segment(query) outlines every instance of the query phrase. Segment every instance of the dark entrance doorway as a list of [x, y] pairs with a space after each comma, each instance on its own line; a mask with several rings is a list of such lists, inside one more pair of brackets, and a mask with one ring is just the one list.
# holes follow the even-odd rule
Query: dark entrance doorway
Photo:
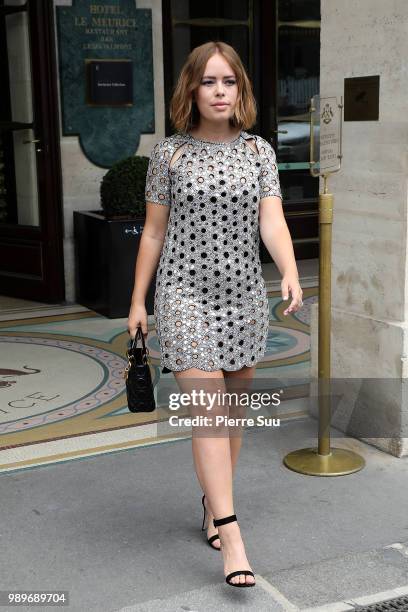
[[56, 60], [55, 55], [53, 5], [52, 0], [0, 0], [0, 78], [2, 85], [2, 94], [0, 98], [0, 294], [45, 302], [64, 302], [63, 234], [61, 170], [59, 140], [59, 126]]

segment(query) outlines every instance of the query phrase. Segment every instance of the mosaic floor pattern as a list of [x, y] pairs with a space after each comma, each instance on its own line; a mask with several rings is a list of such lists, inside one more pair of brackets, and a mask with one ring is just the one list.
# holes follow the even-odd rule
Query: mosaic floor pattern
[[[160, 407], [153, 413], [132, 414], [128, 411], [123, 375], [126, 346], [129, 337], [126, 328], [127, 319], [108, 319], [92, 311], [0, 321], [0, 473], [13, 471], [128, 449], [136, 446], [180, 440], [180, 435], [160, 434], [159, 423], [168, 417]], [[270, 327], [265, 355], [257, 365], [256, 377], [290, 378], [307, 379], [309, 372], [309, 334], [310, 306], [318, 298], [318, 288], [308, 286], [303, 293], [304, 307], [296, 314], [286, 317], [282, 314], [289, 302], [282, 302], [280, 291], [269, 291]], [[159, 347], [152, 314], [149, 318], [149, 332], [147, 340], [153, 383], [156, 387], [160, 378], [173, 377], [173, 373], [162, 375], [159, 364]], [[294, 411], [287, 411], [286, 418], [294, 418]], [[187, 431], [182, 437], [191, 437]], [[298, 415], [305, 415], [300, 409]]]

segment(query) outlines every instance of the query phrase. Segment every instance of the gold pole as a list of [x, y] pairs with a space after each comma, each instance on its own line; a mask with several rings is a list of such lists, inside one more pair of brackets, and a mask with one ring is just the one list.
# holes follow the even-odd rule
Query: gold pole
[[[330, 384], [331, 368], [330, 357], [331, 317], [331, 265], [333, 206], [334, 199], [332, 194], [327, 191], [327, 173], [323, 175], [324, 183], [323, 193], [319, 195], [319, 292], [318, 315], [319, 322], [318, 329], [318, 393], [319, 411], [318, 434], [318, 448], [304, 448], [291, 452], [284, 457], [283, 462], [288, 468], [294, 471], [309, 475], [322, 476], [336, 476], [349, 474], [358, 471], [364, 467], [365, 463], [364, 459], [356, 453], [347, 449], [335, 448], [330, 448], [330, 427], [331, 417]], [[315, 163], [313, 159], [313, 113], [314, 109], [311, 103], [311, 165]]]
[[331, 363], [330, 358], [331, 323], [330, 319], [331, 307], [331, 250], [333, 207], [333, 195], [327, 192], [327, 175], [324, 175], [324, 193], [319, 195], [319, 290], [318, 313], [319, 326], [318, 341], [318, 386], [319, 408], [319, 425], [318, 448], [319, 455], [330, 455], [330, 404], [329, 400]]

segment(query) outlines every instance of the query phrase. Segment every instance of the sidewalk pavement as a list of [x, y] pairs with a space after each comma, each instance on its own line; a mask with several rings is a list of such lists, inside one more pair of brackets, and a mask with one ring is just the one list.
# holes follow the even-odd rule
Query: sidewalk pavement
[[[364, 457], [367, 465], [357, 473], [336, 477], [306, 476], [287, 469], [281, 461], [288, 451], [317, 445], [317, 423], [312, 417], [284, 422], [280, 428], [247, 428], [235, 478], [235, 509], [257, 585], [249, 589], [229, 587], [224, 581], [222, 554], [208, 546], [201, 531], [201, 491], [194, 472], [190, 439], [165, 443], [1, 475], [1, 546], [0, 574], [2, 590], [65, 590], [69, 592], [69, 606], [63, 608], [72, 611], [181, 612], [307, 610], [334, 612], [353, 610], [366, 603], [408, 594], [408, 459], [393, 457], [371, 446], [331, 430], [332, 446], [351, 448]], [[49, 609], [32, 606], [23, 610]]]

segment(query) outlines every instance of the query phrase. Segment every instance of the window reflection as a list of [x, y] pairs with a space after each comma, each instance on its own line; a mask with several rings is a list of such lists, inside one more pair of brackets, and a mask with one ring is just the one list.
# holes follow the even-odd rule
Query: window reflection
[[278, 77], [277, 100], [277, 117], [279, 162], [296, 164], [293, 169], [308, 168], [310, 135], [310, 119], [309, 110], [311, 97], [319, 93], [320, 53], [320, 0], [278, 0]]
[[211, 40], [221, 40], [235, 48], [246, 66], [248, 62], [250, 39], [250, 28], [251, 24], [249, 17], [248, 0], [208, 0], [203, 3], [186, 0], [171, 0], [172, 25], [174, 29], [172, 38], [173, 54], [173, 78], [175, 82], [187, 56], [192, 49]]

